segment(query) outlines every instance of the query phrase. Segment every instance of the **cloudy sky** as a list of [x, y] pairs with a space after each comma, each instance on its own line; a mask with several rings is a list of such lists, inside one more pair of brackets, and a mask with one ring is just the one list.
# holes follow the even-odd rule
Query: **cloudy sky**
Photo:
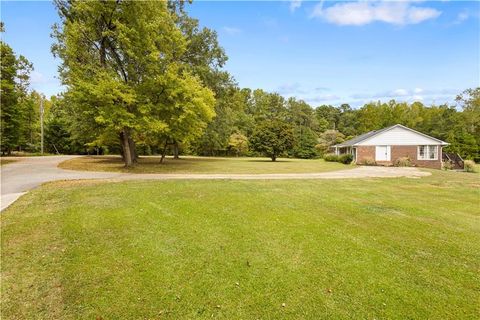
[[[480, 86], [480, 2], [456, 1], [320, 1], [289, 1], [237, 1], [233, 2], [211, 1], [196, 1], [188, 9], [193, 16], [199, 18], [202, 25], [216, 30], [229, 58], [227, 68], [242, 87], [258, 88], [278, 92], [286, 97], [295, 96], [305, 100], [313, 105], [349, 103], [355, 107], [369, 101], [397, 99], [407, 101], [419, 100], [429, 104], [452, 102], [456, 94], [467, 88]], [[50, 2], [7, 2], [1, 1], [1, 20], [5, 22], [7, 31], [2, 38], [13, 47], [16, 52], [24, 55], [34, 63], [35, 70], [32, 76], [32, 87], [48, 95], [55, 94], [62, 90], [56, 75], [58, 62], [51, 56], [51, 25], [58, 20], [54, 7]]]

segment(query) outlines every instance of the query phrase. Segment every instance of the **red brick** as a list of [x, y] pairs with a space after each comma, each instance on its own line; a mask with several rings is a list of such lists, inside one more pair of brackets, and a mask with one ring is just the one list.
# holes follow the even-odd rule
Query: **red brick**
[[[391, 161], [378, 161], [377, 164], [380, 165], [393, 165], [398, 158], [405, 157], [409, 157], [411, 162], [413, 166], [440, 169], [442, 168], [442, 148], [440, 145], [438, 148], [438, 160], [417, 160], [417, 146], [410, 146], [392, 145], [391, 148]], [[357, 158], [356, 162], [359, 164], [363, 164], [367, 158], [375, 159], [375, 146], [358, 146], [357, 149]]]

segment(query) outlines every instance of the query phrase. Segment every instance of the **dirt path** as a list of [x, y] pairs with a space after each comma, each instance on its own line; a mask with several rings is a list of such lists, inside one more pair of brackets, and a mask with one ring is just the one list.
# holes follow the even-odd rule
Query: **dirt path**
[[77, 171], [65, 170], [57, 167], [59, 163], [78, 156], [48, 156], [46, 157], [29, 157], [15, 158], [16, 162], [1, 166], [1, 206], [0, 211], [4, 209], [26, 192], [46, 182], [61, 180], [92, 179], [103, 179], [115, 181], [124, 180], [147, 180], [212, 179], [258, 180], [299, 179], [339, 179], [362, 178], [384, 178], [407, 177], [419, 177], [431, 175], [429, 172], [421, 171], [415, 168], [385, 167], [358, 167], [354, 169], [317, 173], [266, 174], [139, 174]]

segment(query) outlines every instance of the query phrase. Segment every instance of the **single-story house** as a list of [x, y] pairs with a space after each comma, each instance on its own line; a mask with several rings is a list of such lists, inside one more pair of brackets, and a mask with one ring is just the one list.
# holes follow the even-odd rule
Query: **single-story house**
[[448, 143], [409, 128], [399, 124], [379, 130], [369, 132], [352, 139], [333, 146], [335, 154], [339, 155], [349, 153], [353, 155], [354, 162], [358, 164], [362, 164], [374, 161], [379, 165], [394, 165], [396, 160], [403, 157], [408, 157], [414, 166], [442, 169], [442, 147], [448, 145]]

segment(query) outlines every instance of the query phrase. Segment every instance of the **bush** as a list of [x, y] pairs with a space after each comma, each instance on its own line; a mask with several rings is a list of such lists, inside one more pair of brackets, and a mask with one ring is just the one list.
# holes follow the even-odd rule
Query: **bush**
[[339, 161], [339, 157], [336, 155], [332, 153], [328, 153], [330, 154], [325, 154], [323, 157], [324, 160], [330, 162], [337, 162]]
[[343, 154], [338, 157], [338, 162], [340, 162], [344, 164], [350, 164], [353, 160], [353, 155], [351, 154]]
[[476, 172], [475, 163], [473, 160], [465, 160], [464, 163], [464, 171], [467, 172]]
[[396, 160], [394, 164], [397, 167], [410, 167], [412, 165], [411, 161], [409, 157], [401, 157], [397, 159]]
[[451, 170], [453, 169], [453, 165], [452, 162], [447, 160], [448, 161], [443, 161], [442, 164], [442, 168], [445, 170]]
[[376, 165], [376, 161], [373, 158], [369, 157], [365, 157], [363, 161], [362, 162], [363, 165], [372, 166]]
[[345, 164], [350, 164], [353, 160], [353, 155], [349, 154], [336, 155], [331, 153], [324, 155], [323, 159], [326, 161], [333, 162], [339, 162]]

